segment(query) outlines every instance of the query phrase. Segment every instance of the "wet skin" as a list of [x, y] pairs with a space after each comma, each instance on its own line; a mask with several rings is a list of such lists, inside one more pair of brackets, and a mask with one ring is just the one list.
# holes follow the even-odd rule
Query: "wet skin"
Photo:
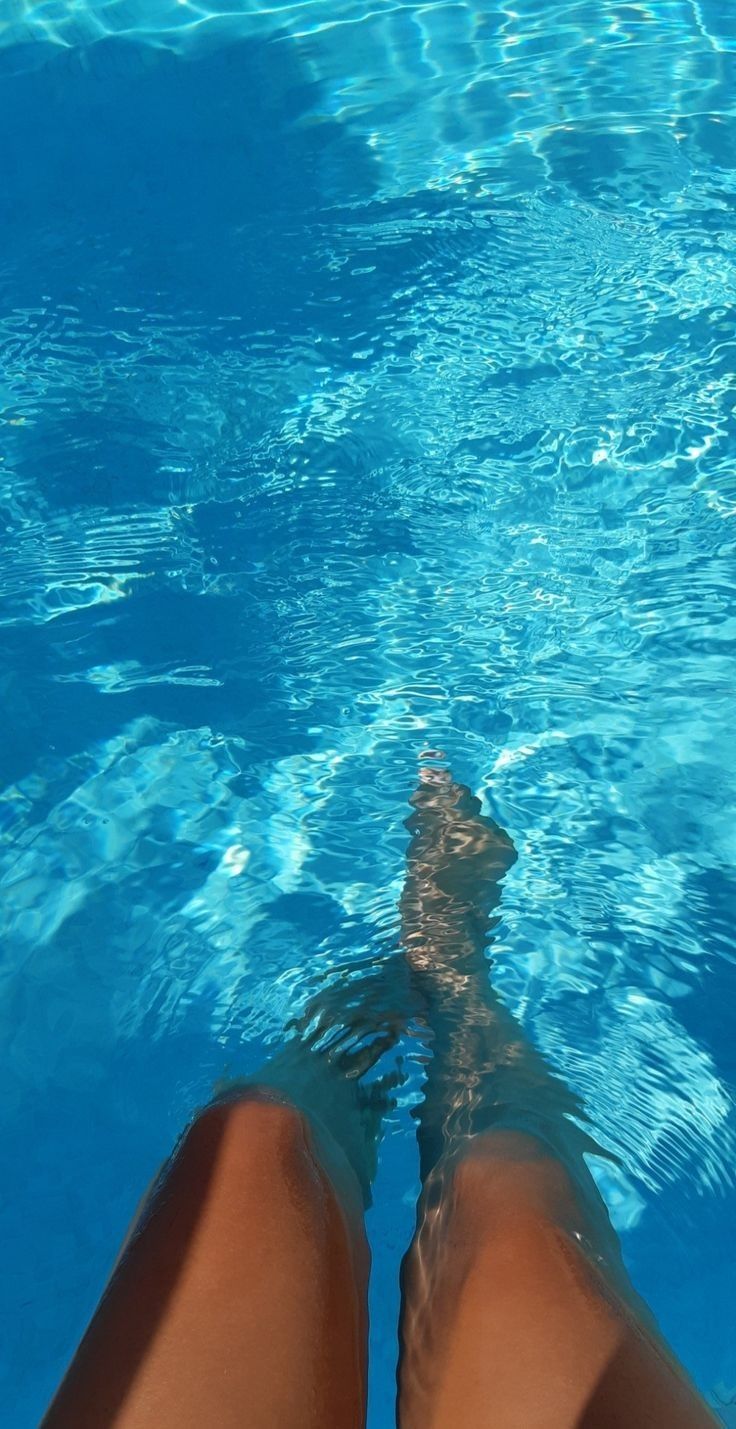
[[[398, 1420], [403, 1429], [638, 1429], [693, 1429], [717, 1423], [663, 1343], [626, 1277], [613, 1231], [582, 1154], [593, 1145], [582, 1127], [582, 1110], [527, 1040], [491, 988], [486, 950], [503, 877], [516, 858], [511, 841], [446, 770], [426, 767], [412, 799], [407, 875], [401, 902], [401, 941], [411, 985], [410, 1014], [420, 1016], [433, 1043], [424, 1099], [417, 1116], [423, 1185], [415, 1236], [403, 1264]], [[261, 1085], [233, 1091], [198, 1116], [154, 1189], [46, 1419], [46, 1429], [200, 1429], [357, 1429], [365, 1420], [369, 1256], [362, 1215], [378, 1118], [361, 1098], [358, 1077], [397, 1036], [402, 1019], [382, 1002], [381, 982], [339, 1016], [339, 1000], [326, 998], [315, 1018], [322, 1051], [311, 1051], [309, 1076], [299, 1076], [299, 1056], [277, 1060]], [[303, 1089], [298, 1108], [289, 1095], [289, 1079]], [[324, 1049], [326, 1016], [339, 1023]], [[376, 1036], [367, 1049], [362, 1039], [374, 1016]], [[349, 1042], [357, 1034], [362, 1046], [351, 1056]]]

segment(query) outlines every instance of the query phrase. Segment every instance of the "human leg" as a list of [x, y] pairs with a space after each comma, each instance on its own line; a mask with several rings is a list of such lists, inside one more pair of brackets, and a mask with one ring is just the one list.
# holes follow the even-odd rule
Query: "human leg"
[[368, 1254], [358, 1180], [333, 1139], [294, 1107], [264, 1088], [211, 1105], [193, 1123], [152, 1195], [43, 1424], [52, 1429], [201, 1429], [206, 1424], [222, 1429], [323, 1429], [327, 1425], [359, 1429], [365, 1418]]
[[704, 1429], [716, 1422], [628, 1290], [620, 1266], [598, 1253], [598, 1221], [558, 1157], [534, 1136], [499, 1130], [478, 1135], [457, 1158], [436, 1167], [425, 1184], [417, 1234], [404, 1266], [399, 1423], [405, 1429], [577, 1429]]
[[596, 1148], [583, 1130], [584, 1112], [529, 1041], [491, 988], [486, 948], [501, 879], [515, 859], [509, 836], [480, 814], [480, 804], [445, 771], [427, 771], [412, 799], [407, 877], [402, 903], [402, 935], [407, 961], [422, 1001], [432, 1056], [417, 1121], [423, 1189], [416, 1236], [404, 1263], [399, 1400], [400, 1429], [546, 1429], [692, 1429], [715, 1422], [660, 1338], [648, 1312], [628, 1281], [606, 1211], [582, 1154]]

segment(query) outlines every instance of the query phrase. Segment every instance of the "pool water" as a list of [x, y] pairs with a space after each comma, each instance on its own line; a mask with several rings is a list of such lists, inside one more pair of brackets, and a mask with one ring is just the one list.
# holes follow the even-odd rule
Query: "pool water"
[[[513, 838], [520, 857], [506, 880], [493, 952], [493, 983], [554, 1070], [581, 1099], [604, 1158], [594, 1165], [635, 1283], [725, 1424], [736, 1425], [735, 1197], [736, 801], [735, 679], [736, 15], [727, 0], [516, 0], [495, 4], [320, 0], [258, 9], [244, 0], [6, 0], [0, 40], [0, 510], [2, 1065], [3, 1176], [0, 1297], [3, 1425], [35, 1425], [92, 1309], [140, 1196], [190, 1115], [221, 1077], [253, 1073], [283, 1043], [284, 1027], [317, 991], [368, 979], [396, 954], [407, 806], [420, 749], [436, 744]], [[385, 1129], [369, 1229], [373, 1247], [371, 1429], [393, 1424], [398, 1264], [412, 1231], [418, 1171], [411, 1111], [421, 1096], [426, 1043], [414, 1025], [378, 1070], [405, 1072]]]

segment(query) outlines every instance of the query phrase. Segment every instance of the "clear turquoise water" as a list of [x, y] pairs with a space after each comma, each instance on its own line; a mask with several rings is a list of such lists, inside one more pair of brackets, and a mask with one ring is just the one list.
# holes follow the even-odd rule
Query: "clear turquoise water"
[[[3, 1424], [34, 1425], [93, 1306], [145, 1184], [217, 1077], [256, 1070], [310, 993], [374, 969], [395, 953], [406, 805], [419, 748], [438, 743], [513, 836], [520, 858], [506, 881], [493, 981], [554, 1068], [582, 1098], [599, 1142], [620, 1161], [598, 1171], [634, 1280], [700, 1385], [736, 1425], [734, 1119], [734, 816], [736, 129], [736, 16], [725, 0], [421, 6], [324, 0], [261, 9], [136, 0], [6, 1], [0, 40], [0, 465], [3, 737], [0, 746], [3, 1178], [0, 1297]], [[372, 1429], [392, 1424], [396, 1267], [411, 1230], [418, 1172], [409, 1110], [421, 1094], [421, 1038], [402, 1040], [407, 1080], [387, 1124], [370, 1227], [374, 1247]]]

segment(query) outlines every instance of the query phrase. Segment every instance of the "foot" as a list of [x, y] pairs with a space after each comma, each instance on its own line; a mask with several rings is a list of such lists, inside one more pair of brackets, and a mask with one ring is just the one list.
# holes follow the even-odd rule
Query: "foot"
[[498, 1126], [535, 1132], [580, 1165], [582, 1151], [600, 1151], [581, 1129], [582, 1109], [567, 1088], [553, 1074], [491, 986], [487, 946], [494, 923], [492, 915], [501, 898], [501, 880], [517, 858], [511, 838], [490, 818], [482, 815], [480, 802], [445, 769], [421, 768], [418, 786], [410, 801], [414, 810], [406, 825], [412, 836], [407, 858], [407, 876], [401, 903], [403, 945], [412, 976], [423, 1001], [423, 1016], [432, 1050], [423, 1104], [417, 1110], [423, 1178], [442, 1157], [453, 1160], [464, 1155], [477, 1137]]
[[407, 856], [407, 875], [401, 903], [402, 939], [411, 968], [441, 980], [472, 961], [476, 975], [487, 978], [484, 950], [492, 924], [490, 915], [500, 900], [500, 882], [517, 857], [510, 837], [491, 819], [480, 813], [481, 805], [467, 787], [454, 781], [449, 770], [421, 767], [418, 786], [410, 800], [415, 811], [405, 823], [412, 837]]

